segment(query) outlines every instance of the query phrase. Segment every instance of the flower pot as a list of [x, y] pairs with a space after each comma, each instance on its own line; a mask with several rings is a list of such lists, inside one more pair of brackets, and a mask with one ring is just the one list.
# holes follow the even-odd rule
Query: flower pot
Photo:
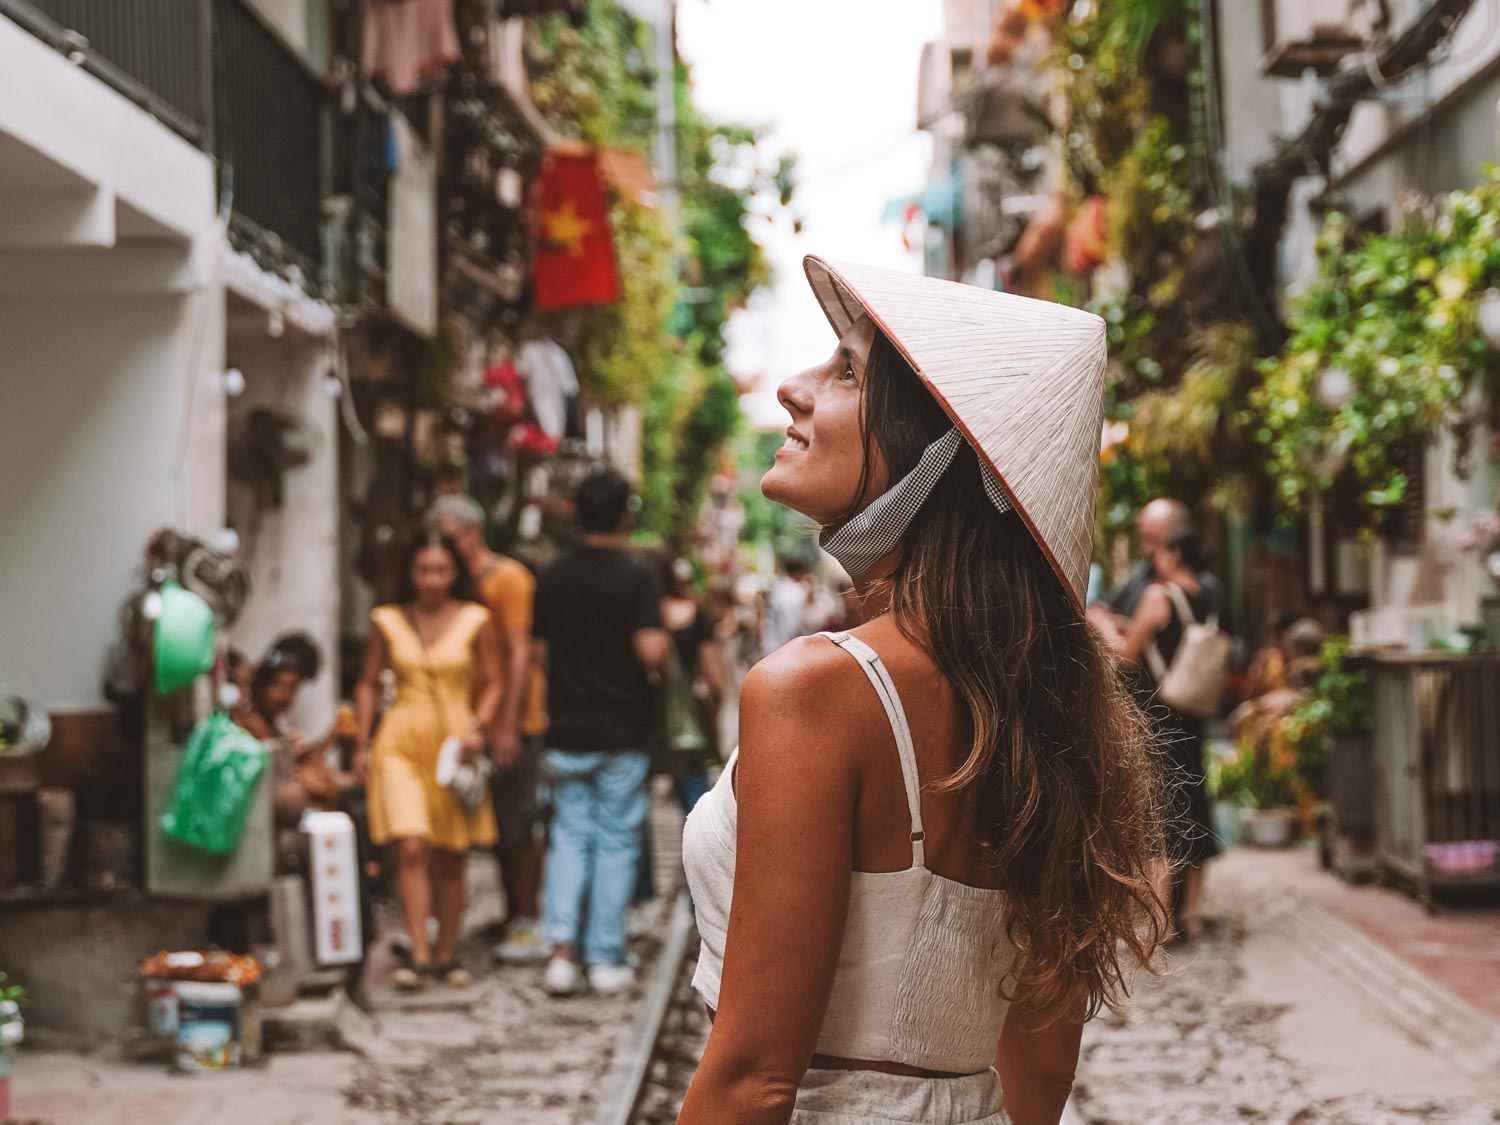
[[16, 1049], [14, 1045], [0, 1042], [0, 1121], [9, 1121], [11, 1117], [11, 1076], [15, 1061]]
[[1296, 815], [1294, 810], [1283, 808], [1269, 809], [1244, 809], [1241, 814], [1241, 839], [1247, 844], [1257, 847], [1286, 847], [1296, 840]]
[[1212, 807], [1212, 819], [1214, 832], [1222, 846], [1231, 847], [1241, 842], [1241, 823], [1244, 810], [1238, 805], [1225, 800], [1216, 800]]

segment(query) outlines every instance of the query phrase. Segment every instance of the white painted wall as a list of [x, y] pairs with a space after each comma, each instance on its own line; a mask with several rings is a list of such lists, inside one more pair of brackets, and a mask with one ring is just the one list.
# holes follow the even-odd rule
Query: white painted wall
[[213, 162], [148, 115], [6, 19], [0, 18], [0, 682], [35, 697], [57, 711], [101, 706], [102, 659], [115, 634], [120, 603], [132, 586], [149, 533], [165, 523], [202, 531], [221, 526], [223, 504], [222, 404], [223, 308]]
[[253, 488], [232, 478], [227, 482], [228, 518], [241, 535], [241, 554], [250, 569], [253, 593], [231, 636], [231, 641], [253, 660], [259, 658], [276, 636], [295, 630], [306, 630], [323, 649], [324, 669], [317, 683], [303, 687], [293, 719], [304, 731], [321, 733], [333, 717], [338, 691], [339, 584], [337, 405], [323, 387], [330, 360], [324, 340], [290, 332], [280, 338], [231, 330], [227, 351], [246, 377], [246, 392], [229, 403], [229, 425], [257, 405], [301, 413], [315, 428], [320, 436], [312, 462], [288, 475], [282, 508], [258, 508]]
[[[1445, 49], [1437, 55], [1432, 66], [1392, 91], [1389, 100], [1363, 102], [1354, 110], [1333, 164], [1335, 179], [1353, 175], [1395, 137], [1405, 147], [1412, 147], [1421, 137], [1401, 138], [1401, 133], [1431, 109], [1451, 100], [1487, 100], [1489, 135], [1492, 140], [1500, 120], [1495, 114], [1495, 93], [1484, 96], [1467, 85], [1492, 69], [1500, 55], [1500, 0], [1476, 0]], [[1408, 27], [1425, 4], [1414, 0], [1393, 0], [1393, 23], [1396, 28]], [[1409, 165], [1412, 174], [1420, 176], [1425, 163], [1445, 164], [1451, 155], [1439, 137], [1422, 160]]]
[[[222, 323], [209, 302], [175, 295], [96, 295], [61, 293], [30, 296], [0, 291], [0, 672], [0, 681], [61, 711], [102, 705], [101, 661], [115, 634], [119, 606], [136, 579], [148, 535], [160, 525], [191, 523], [202, 529], [221, 522], [222, 484], [218, 506], [210, 498], [222, 476], [219, 464], [201, 459], [213, 436], [219, 386], [212, 377], [222, 354]], [[189, 483], [206, 483], [189, 521]]]
[[[1384, 211], [1394, 221], [1402, 198], [1408, 192], [1438, 193], [1473, 185], [1481, 179], [1481, 164], [1500, 159], [1500, 73], [1493, 65], [1500, 56], [1500, 0], [1479, 0], [1455, 36], [1450, 59], [1434, 68], [1424, 87], [1434, 99], [1447, 95], [1424, 126], [1399, 132], [1413, 107], [1363, 106], [1352, 123], [1341, 166], [1352, 170], [1340, 185], [1355, 213]], [[1444, 431], [1427, 451], [1425, 505], [1428, 514], [1422, 547], [1418, 554], [1399, 556], [1378, 548], [1373, 559], [1371, 601], [1374, 606], [1430, 604], [1441, 599], [1455, 606], [1459, 621], [1479, 621], [1481, 600], [1494, 591], [1477, 553], [1460, 546], [1465, 530], [1475, 517], [1493, 511], [1499, 494], [1496, 471], [1482, 455], [1490, 440], [1484, 433], [1476, 433], [1472, 475], [1465, 479], [1455, 471], [1453, 436]], [[1480, 69], [1488, 67], [1487, 75], [1475, 77]], [[1424, 89], [1420, 82], [1406, 89]]]
[[1493, 438], [1481, 428], [1475, 434], [1470, 476], [1462, 478], [1454, 469], [1455, 442], [1450, 432], [1443, 432], [1427, 451], [1425, 505], [1428, 518], [1419, 552], [1397, 555], [1378, 542], [1372, 556], [1371, 606], [1422, 606], [1442, 602], [1453, 606], [1458, 623], [1477, 623], [1481, 618], [1481, 601], [1497, 592], [1484, 569], [1478, 549], [1462, 542], [1474, 518], [1493, 510], [1500, 487], [1500, 472], [1483, 454]]
[[0, 194], [29, 190], [37, 185], [12, 180], [21, 156], [6, 153], [7, 144], [32, 154], [32, 159], [77, 179], [79, 188], [102, 193], [115, 205], [115, 237], [193, 240], [208, 233], [217, 207], [213, 161], [127, 100], [6, 19], [0, 17], [0, 154]]
[[1231, 184], [1248, 183], [1255, 163], [1270, 153], [1276, 135], [1281, 132], [1284, 114], [1282, 92], [1286, 80], [1267, 78], [1262, 73], [1262, 16], [1259, 4], [1221, 1], [1214, 6], [1217, 25], [1215, 60], [1218, 66], [1224, 127], [1225, 169]]

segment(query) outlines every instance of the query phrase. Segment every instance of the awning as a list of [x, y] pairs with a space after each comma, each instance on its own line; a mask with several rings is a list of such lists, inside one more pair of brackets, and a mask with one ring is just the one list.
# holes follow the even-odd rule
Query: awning
[[602, 147], [597, 150], [597, 157], [600, 169], [608, 183], [618, 191], [647, 207], [657, 207], [660, 203], [654, 170], [648, 158], [641, 154], [613, 148]]

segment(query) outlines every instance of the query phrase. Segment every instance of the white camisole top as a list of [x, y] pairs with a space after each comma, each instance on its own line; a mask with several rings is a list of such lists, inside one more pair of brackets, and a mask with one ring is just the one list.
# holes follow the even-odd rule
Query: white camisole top
[[[1002, 892], [972, 887], [934, 873], [925, 866], [919, 782], [911, 733], [894, 681], [870, 646], [846, 633], [823, 634], [857, 660], [880, 698], [895, 734], [910, 815], [911, 867], [897, 872], [854, 872], [843, 940], [830, 999], [816, 1048], [817, 1053], [848, 1059], [891, 1062], [964, 1075], [993, 1066], [1009, 1002], [1001, 992], [1016, 952], [1004, 934], [1005, 897]], [[737, 806], [733, 783], [735, 751], [714, 788], [699, 801], [684, 827], [683, 859], [701, 938], [701, 949], [693, 984], [710, 1008], [717, 1010], [735, 870]]]

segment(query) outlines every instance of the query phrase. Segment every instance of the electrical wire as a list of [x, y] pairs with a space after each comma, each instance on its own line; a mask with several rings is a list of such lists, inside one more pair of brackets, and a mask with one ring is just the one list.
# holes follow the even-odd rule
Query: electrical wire
[[365, 447], [370, 444], [370, 436], [360, 422], [354, 402], [347, 361], [347, 354], [342, 330], [336, 332], [333, 338], [333, 355], [332, 370], [340, 385], [339, 403], [341, 417], [348, 432], [358, 446]]

